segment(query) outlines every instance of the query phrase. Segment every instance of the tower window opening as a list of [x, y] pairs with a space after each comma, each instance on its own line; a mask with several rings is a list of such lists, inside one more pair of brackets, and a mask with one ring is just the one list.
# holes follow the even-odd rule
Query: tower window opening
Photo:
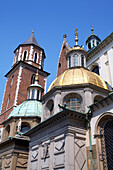
[[10, 94], [9, 94], [7, 103], [6, 108], [7, 109], [8, 109], [10, 100]]
[[84, 57], [85, 56], [81, 55], [81, 66], [84, 67]]
[[69, 56], [69, 69], [71, 66], [71, 56]]
[[74, 54], [74, 66], [77, 66], [78, 64], [78, 58], [77, 54]]
[[31, 84], [34, 84], [35, 80], [35, 74], [33, 74], [31, 78]]
[[15, 59], [15, 64], [18, 60], [18, 54], [16, 54]]
[[39, 100], [39, 90], [37, 90], [37, 100]]
[[97, 66], [93, 68], [92, 72], [93, 72], [99, 75], [99, 67]]
[[27, 56], [27, 51], [24, 51], [24, 54], [23, 61], [25, 61]]
[[61, 63], [59, 63], [59, 67], [61, 67]]
[[28, 95], [28, 99], [30, 99], [30, 91], [29, 89]]
[[93, 39], [93, 48], [95, 45], [95, 43]]
[[88, 48], [91, 49], [91, 43], [89, 41], [88, 46]]
[[67, 101], [66, 106], [67, 104], [67, 108], [75, 110], [79, 110], [79, 109], [81, 105], [81, 100], [77, 98], [71, 98]]
[[99, 42], [97, 40], [97, 45], [99, 45]]
[[64, 49], [67, 47], [64, 45], [63, 48]]
[[32, 93], [31, 99], [34, 99], [35, 90], [33, 88]]
[[13, 74], [11, 81], [11, 85], [12, 87], [13, 83], [14, 76]]
[[34, 62], [37, 63], [37, 53], [35, 53]]

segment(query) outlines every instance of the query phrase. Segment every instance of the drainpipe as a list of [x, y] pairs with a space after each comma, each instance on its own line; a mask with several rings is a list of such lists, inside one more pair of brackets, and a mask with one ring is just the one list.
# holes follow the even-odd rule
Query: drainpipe
[[89, 109], [89, 110], [87, 114], [86, 115], [86, 119], [88, 123], [89, 135], [89, 144], [90, 148], [89, 146], [90, 150], [90, 158], [91, 166], [91, 170], [93, 170], [93, 166], [92, 155], [92, 148], [91, 135], [91, 128], [90, 124], [91, 116], [92, 116], [90, 108]]

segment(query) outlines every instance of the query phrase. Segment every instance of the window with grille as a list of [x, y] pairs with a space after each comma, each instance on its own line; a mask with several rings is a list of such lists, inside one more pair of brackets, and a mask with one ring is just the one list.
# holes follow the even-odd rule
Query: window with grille
[[107, 164], [108, 170], [112, 170], [113, 168], [113, 119], [111, 120], [110, 120], [105, 124], [104, 128], [104, 132], [105, 144], [106, 152], [107, 160]]
[[74, 54], [74, 66], [78, 66], [78, 58], [77, 54]]
[[67, 108], [74, 110], [79, 110], [79, 109], [81, 105], [81, 100], [77, 98], [70, 98], [67, 102], [66, 106], [67, 104]]

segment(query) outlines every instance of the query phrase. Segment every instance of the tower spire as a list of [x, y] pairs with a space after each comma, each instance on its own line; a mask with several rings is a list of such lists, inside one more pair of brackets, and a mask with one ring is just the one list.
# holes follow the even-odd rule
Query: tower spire
[[78, 38], [78, 33], [77, 32], [78, 28], [76, 28], [74, 32], [75, 32], [75, 40], [77, 46]]

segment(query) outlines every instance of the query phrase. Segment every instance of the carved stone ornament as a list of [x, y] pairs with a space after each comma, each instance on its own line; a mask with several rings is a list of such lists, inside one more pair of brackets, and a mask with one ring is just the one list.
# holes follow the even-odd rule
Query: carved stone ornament
[[64, 141], [60, 141], [56, 143], [55, 148], [56, 150], [61, 151], [63, 149], [64, 145]]
[[43, 158], [46, 158], [48, 156], [49, 152], [49, 147], [47, 143], [45, 143], [43, 147]]

